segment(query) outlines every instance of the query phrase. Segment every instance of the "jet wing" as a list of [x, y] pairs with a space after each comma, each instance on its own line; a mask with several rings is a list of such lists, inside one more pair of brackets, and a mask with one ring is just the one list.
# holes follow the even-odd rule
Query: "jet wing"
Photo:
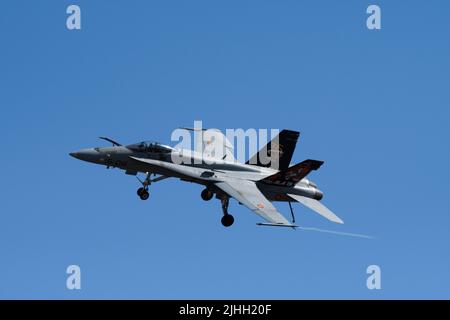
[[259, 190], [254, 182], [246, 180], [228, 179], [225, 181], [216, 183], [215, 185], [224, 192], [238, 201], [263, 218], [271, 224], [283, 226], [294, 226], [281, 215], [272, 204]]

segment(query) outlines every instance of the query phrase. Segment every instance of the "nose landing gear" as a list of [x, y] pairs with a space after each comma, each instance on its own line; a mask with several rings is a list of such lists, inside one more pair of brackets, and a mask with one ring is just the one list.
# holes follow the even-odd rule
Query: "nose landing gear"
[[146, 187], [140, 187], [137, 191], [137, 193], [141, 200], [147, 200], [149, 197], [148, 187], [144, 188]]
[[144, 181], [140, 180], [138, 176], [137, 179], [141, 182], [142, 186], [143, 187], [138, 188], [137, 193], [141, 200], [146, 200], [150, 197], [149, 196], [148, 188], [152, 181], [151, 178], [151, 173], [147, 173], [146, 177]]
[[141, 200], [146, 200], [149, 198], [149, 194], [148, 190], [151, 183], [154, 183], [163, 180], [167, 178], [167, 176], [165, 176], [161, 175], [154, 179], [151, 179], [151, 174], [153, 173], [147, 172], [146, 178], [142, 181], [139, 177], [136, 177], [142, 185], [137, 191], [137, 195], [139, 196]]

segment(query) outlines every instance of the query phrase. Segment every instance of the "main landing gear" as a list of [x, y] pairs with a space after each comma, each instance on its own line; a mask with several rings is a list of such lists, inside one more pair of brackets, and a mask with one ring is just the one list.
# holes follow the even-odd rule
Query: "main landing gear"
[[234, 217], [230, 214], [228, 213], [229, 197], [223, 197], [221, 200], [222, 206], [223, 216], [221, 220], [222, 225], [226, 227], [230, 227], [234, 222]]
[[[229, 197], [225, 195], [218, 195], [217, 198], [220, 199], [222, 207], [223, 215], [221, 219], [222, 226], [229, 227], [234, 223], [234, 217], [230, 214], [228, 212], [229, 201]], [[201, 197], [204, 201], [208, 201], [212, 199], [214, 195], [214, 192], [208, 188], [205, 188], [201, 193]]]

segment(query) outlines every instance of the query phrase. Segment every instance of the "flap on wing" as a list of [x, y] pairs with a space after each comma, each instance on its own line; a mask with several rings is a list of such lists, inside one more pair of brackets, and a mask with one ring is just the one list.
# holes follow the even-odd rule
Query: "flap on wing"
[[230, 196], [234, 198], [267, 221], [274, 224], [291, 225], [276, 209], [272, 204], [259, 190], [254, 182], [245, 180], [228, 180], [225, 182], [217, 182], [215, 185]]
[[289, 186], [287, 187], [293, 186], [309, 174], [311, 171], [319, 169], [324, 162], [322, 161], [308, 159], [302, 162], [290, 167], [286, 170], [282, 171], [267, 177], [261, 180], [261, 182], [272, 184], [284, 186]]

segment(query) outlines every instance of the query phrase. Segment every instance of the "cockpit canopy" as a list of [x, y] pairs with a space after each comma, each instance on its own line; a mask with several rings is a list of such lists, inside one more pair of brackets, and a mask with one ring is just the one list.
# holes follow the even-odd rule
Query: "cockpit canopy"
[[144, 141], [126, 146], [129, 149], [136, 152], [160, 153], [169, 153], [174, 149], [166, 145], [164, 145], [154, 141]]

